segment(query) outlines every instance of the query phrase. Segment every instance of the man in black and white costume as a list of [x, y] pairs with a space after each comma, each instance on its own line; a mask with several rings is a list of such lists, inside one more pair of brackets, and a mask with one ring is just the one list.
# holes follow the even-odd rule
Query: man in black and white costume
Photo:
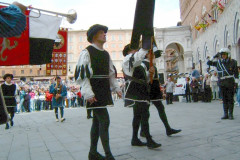
[[[111, 95], [111, 91], [116, 92], [120, 98], [122, 93], [115, 77], [115, 73], [112, 61], [110, 57], [108, 51], [104, 50], [103, 46], [106, 41], [106, 35], [108, 28], [105, 26], [97, 24], [91, 26], [87, 32], [87, 39], [91, 44], [85, 49], [81, 52], [75, 72], [75, 79], [77, 83], [81, 85], [81, 92], [87, 102], [86, 109], [93, 109], [93, 118], [91, 131], [90, 135], [91, 139], [91, 143], [89, 155], [89, 160], [115, 160], [111, 152], [109, 142], [109, 123], [110, 125], [109, 115], [106, 107], [113, 106], [113, 101]], [[100, 136], [106, 157], [97, 152], [97, 144]]]
[[[123, 61], [123, 66], [122, 64], [124, 75], [126, 80], [125, 97], [125, 107], [133, 107], [133, 118], [132, 125], [133, 127], [132, 140], [131, 142], [132, 146], [146, 146], [146, 144], [149, 149], [156, 148], [157, 148], [161, 146], [161, 144], [156, 143], [152, 138], [149, 132], [149, 119], [150, 93], [149, 86], [148, 84], [150, 80], [149, 75], [150, 72], [154, 73], [154, 67], [150, 68], [152, 69], [148, 69], [141, 63], [148, 54], [148, 50], [144, 49], [136, 50], [130, 49], [130, 45], [126, 45], [123, 51], [123, 54], [125, 57]], [[138, 132], [140, 125], [141, 122], [142, 124], [142, 128], [147, 140], [147, 143], [142, 142], [138, 137]]]
[[[14, 84], [11, 82], [13, 78], [13, 75], [11, 74], [5, 74], [3, 78], [5, 82], [1, 85], [1, 87], [4, 98], [8, 113], [10, 114], [10, 125], [13, 126], [14, 124], [13, 120], [16, 109], [17, 104], [16, 100], [15, 96], [16, 98], [17, 92], [17, 88], [16, 84]], [[9, 125], [7, 122], [6, 125], [5, 129], [9, 129]]]
[[[164, 124], [167, 136], [169, 136], [173, 134], [177, 134], [178, 133], [182, 131], [179, 129], [175, 129], [171, 128], [168, 122], [167, 116], [165, 112], [165, 108], [162, 102], [163, 97], [162, 96], [162, 92], [160, 89], [160, 83], [159, 81], [157, 68], [154, 65], [154, 73], [153, 82], [151, 83], [149, 83], [150, 89], [150, 100], [152, 103], [156, 108], [158, 112], [159, 116], [163, 123]], [[144, 65], [149, 71], [149, 61], [148, 59], [144, 59], [142, 63], [143, 67]], [[155, 58], [159, 58], [161, 56], [161, 52], [162, 51], [158, 50], [154, 52]], [[144, 127], [141, 127], [141, 130], [140, 135], [143, 137], [145, 137], [145, 135], [142, 129]]]

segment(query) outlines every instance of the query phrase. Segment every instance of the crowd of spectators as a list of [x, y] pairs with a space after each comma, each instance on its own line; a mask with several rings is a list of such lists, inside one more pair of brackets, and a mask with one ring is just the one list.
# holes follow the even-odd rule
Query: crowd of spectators
[[[25, 112], [29, 112], [47, 110], [53, 110], [52, 104], [52, 100], [53, 94], [49, 93], [49, 88], [52, 83], [54, 83], [54, 79], [50, 79], [52, 80], [40, 81], [26, 81], [28, 82], [20, 81], [12, 81], [17, 84], [18, 88], [18, 94], [16, 98], [18, 103], [17, 106], [17, 113]], [[67, 87], [67, 95], [65, 98], [65, 108], [85, 106], [84, 98], [81, 93], [80, 91], [80, 87], [77, 85], [72, 81], [64, 82], [64, 83]], [[124, 80], [122, 79], [118, 79], [118, 81], [120, 85], [122, 90], [124, 89]], [[114, 100], [115, 100], [119, 99], [118, 98], [114, 93], [112, 95]]]
[[[18, 94], [16, 98], [18, 103], [17, 108], [17, 113], [24, 112], [29, 112], [47, 110], [51, 110], [53, 109], [52, 104], [52, 100], [53, 94], [49, 93], [49, 88], [52, 82], [53, 84], [55, 80], [51, 80], [49, 81], [31, 81], [27, 82], [21, 81], [16, 83], [18, 87]], [[71, 107], [79, 107], [84, 105], [83, 98], [81, 95], [80, 88], [71, 82], [64, 83], [67, 87], [67, 95], [65, 98], [65, 106], [66, 108]]]

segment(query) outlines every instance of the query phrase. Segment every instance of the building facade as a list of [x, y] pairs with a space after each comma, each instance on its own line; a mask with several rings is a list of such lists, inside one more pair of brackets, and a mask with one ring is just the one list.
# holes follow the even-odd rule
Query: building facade
[[200, 0], [180, 0], [180, 7], [182, 26], [189, 26], [192, 34], [192, 44], [193, 58], [193, 62], [199, 70], [205, 73], [209, 70], [215, 68], [210, 68], [206, 64], [208, 55], [210, 57], [215, 55], [220, 49], [224, 47], [228, 47], [231, 51], [231, 57], [237, 60], [240, 65], [240, 26], [239, 22], [240, 18], [239, 11], [240, 5], [239, 0], [214, 0], [210, 1]]
[[2, 77], [7, 73], [13, 74], [15, 78], [16, 77], [19, 78], [23, 77], [29, 79], [35, 77], [39, 77], [39, 78], [47, 76], [46, 75], [46, 65], [22, 65], [20, 66], [0, 66], [0, 77]]
[[164, 79], [166, 80], [168, 74], [173, 73], [181, 73], [190, 72], [192, 67], [192, 55], [191, 38], [191, 34], [190, 27], [188, 26], [175, 26], [177, 27], [161, 28], [155, 28], [155, 36], [157, 45], [160, 50], [163, 50], [163, 54], [160, 58], [156, 59], [156, 65], [159, 73], [163, 73], [164, 75]]

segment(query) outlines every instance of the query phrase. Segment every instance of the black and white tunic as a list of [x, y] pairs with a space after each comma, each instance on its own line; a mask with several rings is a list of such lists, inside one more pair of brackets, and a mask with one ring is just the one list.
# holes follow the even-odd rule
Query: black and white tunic
[[2, 91], [4, 98], [7, 109], [9, 113], [14, 112], [15, 108], [16, 108], [17, 104], [15, 96], [17, 95], [17, 88], [16, 84], [9, 84], [5, 82], [5, 83], [1, 85]]
[[149, 95], [149, 84], [148, 86], [149, 78], [149, 72], [147, 68], [142, 62], [148, 52], [147, 50], [141, 49], [139, 51], [134, 54], [129, 54], [124, 58], [122, 68], [123, 66], [123, 71], [126, 79], [125, 92], [125, 107], [131, 107], [135, 104], [136, 100], [138, 102], [144, 102], [149, 103], [150, 98]]
[[121, 91], [117, 81], [115, 77], [115, 72], [112, 61], [110, 57], [108, 52], [97, 47], [96, 45], [92, 44], [85, 49], [81, 52], [75, 72], [75, 79], [78, 84], [80, 84], [81, 90], [81, 92], [85, 100], [91, 98], [95, 97], [97, 100], [97, 102], [94, 102], [91, 106], [88, 102], [86, 107], [89, 109], [100, 108], [104, 108], [108, 106], [113, 106], [113, 101], [111, 96], [111, 92], [120, 91]]

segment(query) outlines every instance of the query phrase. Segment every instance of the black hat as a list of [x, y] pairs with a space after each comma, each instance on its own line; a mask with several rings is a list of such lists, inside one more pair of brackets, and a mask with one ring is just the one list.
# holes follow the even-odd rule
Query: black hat
[[161, 55], [163, 51], [161, 50], [157, 50], [154, 52], [155, 58], [159, 58]]
[[129, 44], [125, 46], [123, 50], [123, 56], [126, 57], [124, 56], [128, 55], [128, 53], [131, 49], [130, 48], [130, 44]]
[[10, 74], [8, 73], [4, 75], [3, 79], [6, 80], [7, 77], [11, 77], [9, 78], [13, 79], [13, 74]]
[[98, 24], [96, 24], [92, 26], [88, 29], [87, 34], [87, 38], [88, 42], [92, 43], [93, 36], [100, 30], [102, 30], [106, 33], [108, 31], [108, 27]]

